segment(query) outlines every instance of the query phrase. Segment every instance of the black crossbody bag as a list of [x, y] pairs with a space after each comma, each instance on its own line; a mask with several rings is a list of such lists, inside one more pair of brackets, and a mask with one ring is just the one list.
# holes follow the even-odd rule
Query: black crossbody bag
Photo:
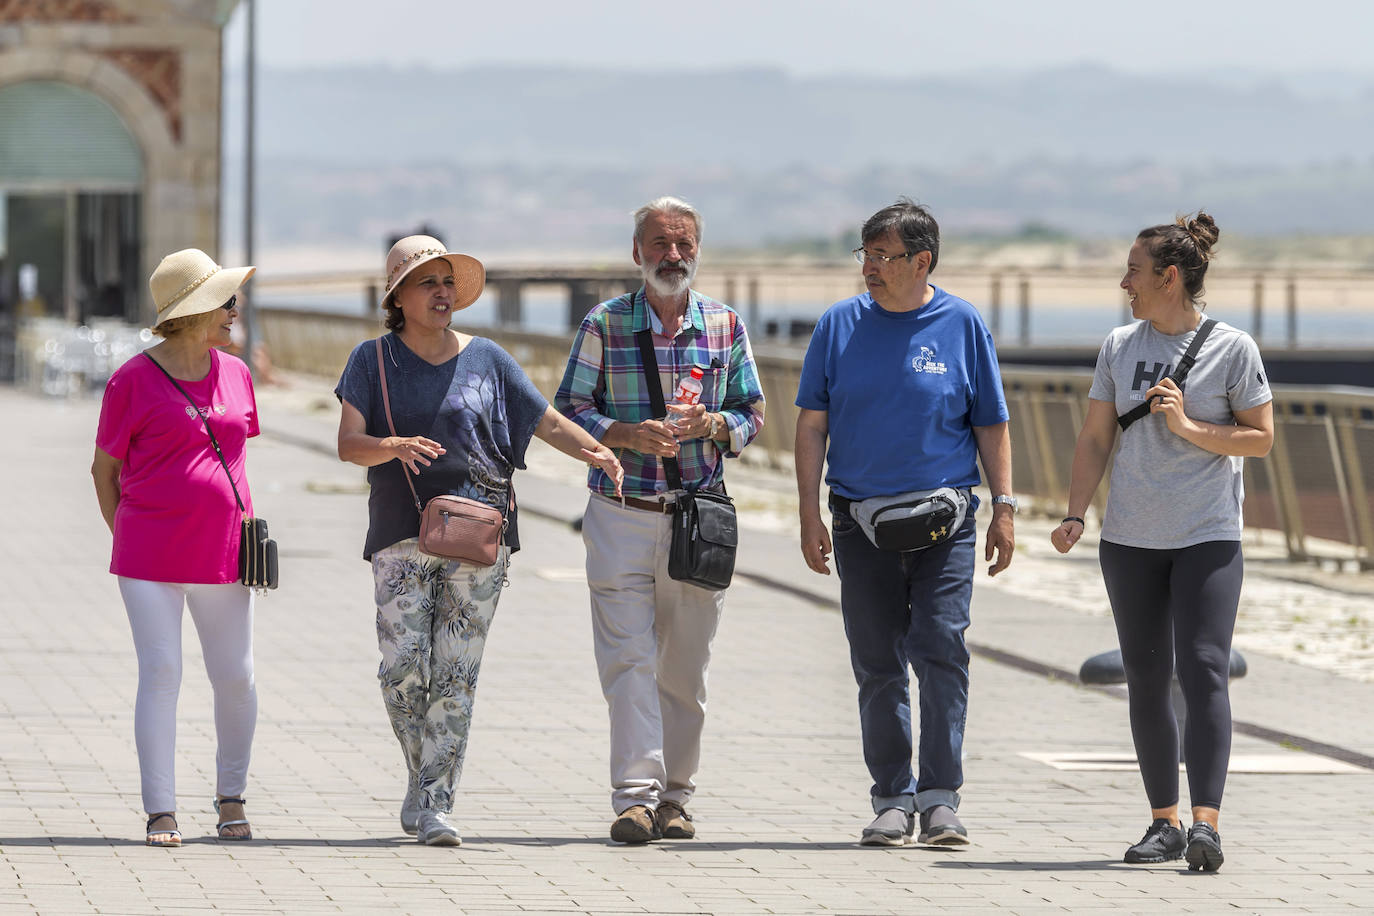
[[[700, 489], [687, 490], [684, 486], [676, 457], [661, 458], [669, 487], [678, 494], [673, 509], [668, 571], [671, 578], [714, 591], [728, 588], [732, 579], [738, 544], [738, 531], [736, 511], [731, 498], [723, 492]], [[636, 334], [647, 382], [647, 389], [656, 418], [666, 416], [667, 412], [650, 331], [646, 329]]]
[[[1197, 329], [1191, 342], [1175, 369], [1165, 377], [1174, 381], [1182, 389], [1204, 341], [1213, 328], [1217, 323], [1217, 319], [1205, 319]], [[1122, 432], [1138, 420], [1149, 414], [1151, 401], [1147, 400], [1128, 411], [1118, 416], [1117, 420]]]
[[148, 359], [160, 370], [187, 401], [203, 423], [214, 451], [227, 475], [241, 515], [241, 535], [239, 553], [239, 579], [245, 586], [261, 590], [278, 588], [278, 551], [276, 542], [268, 536], [268, 526], [266, 520], [248, 516], [243, 502], [239, 495], [226, 459], [206, 418], [194, 401], [170, 373], [149, 355], [145, 353]]

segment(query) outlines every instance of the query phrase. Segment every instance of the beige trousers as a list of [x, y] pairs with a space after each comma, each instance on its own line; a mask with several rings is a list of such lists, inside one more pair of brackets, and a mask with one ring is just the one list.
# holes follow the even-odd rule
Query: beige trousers
[[706, 680], [711, 646], [723, 606], [724, 591], [713, 592], [669, 578], [667, 568], [671, 515], [620, 506], [620, 502], [591, 493], [583, 523], [595, 653], [603, 692], [609, 706], [611, 801], [617, 815], [635, 804], [656, 807], [661, 800], [685, 806], [694, 793], [706, 707]]

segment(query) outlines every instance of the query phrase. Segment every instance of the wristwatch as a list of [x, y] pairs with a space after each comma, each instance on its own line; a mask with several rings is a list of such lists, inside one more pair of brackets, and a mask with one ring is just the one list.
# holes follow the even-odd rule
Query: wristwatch
[[713, 441], [717, 439], [721, 430], [724, 425], [721, 415], [713, 413], [708, 415], [709, 423], [708, 438]]
[[993, 505], [1005, 505], [1009, 506], [1014, 514], [1018, 511], [1018, 501], [1014, 496], [1008, 495], [994, 495], [991, 500]]

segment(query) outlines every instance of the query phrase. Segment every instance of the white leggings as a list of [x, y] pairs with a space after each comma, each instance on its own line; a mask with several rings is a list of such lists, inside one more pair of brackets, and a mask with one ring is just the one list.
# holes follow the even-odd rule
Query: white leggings
[[140, 670], [135, 711], [135, 736], [140, 765], [143, 805], [148, 814], [176, 810], [175, 791], [176, 708], [182, 672], [181, 624], [183, 605], [189, 607], [202, 647], [207, 672], [213, 691], [217, 746], [217, 795], [240, 796], [245, 788], [258, 707], [252, 661], [252, 592], [241, 584], [176, 584], [119, 577], [118, 582], [132, 630]]

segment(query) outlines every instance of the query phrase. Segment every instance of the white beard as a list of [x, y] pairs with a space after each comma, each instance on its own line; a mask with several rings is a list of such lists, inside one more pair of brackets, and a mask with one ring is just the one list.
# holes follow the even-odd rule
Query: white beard
[[[688, 291], [696, 275], [698, 264], [697, 259], [686, 259], [674, 262], [663, 261], [656, 265], [640, 264], [641, 274], [647, 286], [657, 294], [664, 297], [677, 297]], [[661, 277], [658, 272], [664, 266], [685, 267], [684, 273], [670, 277]]]

